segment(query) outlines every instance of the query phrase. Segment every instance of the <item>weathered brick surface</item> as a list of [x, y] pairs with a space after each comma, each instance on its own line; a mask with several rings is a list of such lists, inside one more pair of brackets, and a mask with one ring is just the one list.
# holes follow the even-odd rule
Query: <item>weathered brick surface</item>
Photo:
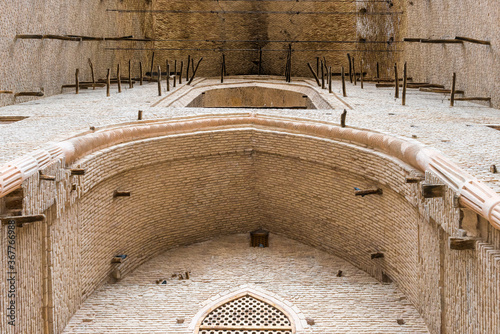
[[[382, 284], [346, 261], [330, 254], [281, 236], [270, 234], [270, 248], [250, 248], [248, 234], [236, 234], [193, 245], [176, 248], [157, 256], [143, 265], [117, 284], [107, 284], [90, 297], [72, 319], [66, 328], [65, 333], [102, 333], [109, 332], [134, 333], [192, 333], [187, 329], [196, 313], [215, 296], [246, 285], [279, 297], [289, 303], [300, 315], [314, 320], [314, 326], [306, 326], [304, 333], [428, 333], [425, 324], [413, 306], [394, 284]], [[190, 280], [181, 280], [171, 275], [190, 271]], [[405, 325], [398, 325], [396, 319], [404, 319]], [[157, 284], [156, 280], [167, 280], [167, 284]], [[336, 277], [338, 270], [342, 270], [342, 277]], [[177, 319], [184, 319], [184, 323], [177, 325]]]
[[[222, 53], [226, 54], [226, 66], [228, 75], [258, 74], [259, 46], [263, 51], [262, 74], [273, 75], [284, 75], [288, 45], [290, 41], [294, 50], [292, 58], [292, 75], [297, 76], [311, 76], [310, 72], [306, 64], [310, 62], [316, 68], [316, 56], [326, 57], [328, 66], [333, 66], [334, 70], [340, 71], [340, 66], [347, 62], [346, 52], [356, 50], [356, 43], [330, 43], [330, 41], [356, 41], [356, 6], [353, 2], [303, 1], [298, 2], [278, 1], [225, 1], [221, 2], [201, 1], [182, 2], [167, 0], [156, 0], [154, 4], [155, 34], [158, 40], [154, 45], [159, 62], [163, 67], [166, 59], [174, 59], [183, 60], [186, 66], [188, 54], [197, 60], [201, 57], [204, 59], [199, 68], [198, 74], [202, 76], [219, 76]], [[205, 13], [207, 11], [239, 11], [239, 13]], [[182, 13], [162, 12], [162, 10], [170, 10], [191, 11]], [[269, 13], [254, 13], [265, 10]], [[324, 41], [317, 44], [313, 41]], [[296, 41], [303, 43], [292, 43]]]
[[[74, 84], [76, 67], [80, 69], [80, 81], [91, 81], [91, 75], [88, 59], [92, 59], [95, 70], [96, 79], [105, 78], [107, 69], [112, 68], [113, 77], [116, 77], [116, 64], [121, 63], [123, 76], [127, 75], [128, 59], [134, 59], [134, 76], [139, 74], [138, 61], [147, 61], [142, 51], [114, 52], [105, 49], [115, 47], [126, 47], [139, 48], [144, 46], [145, 42], [99, 41], [77, 41], [26, 39], [15, 39], [17, 34], [60, 35], [79, 35], [97, 37], [117, 37], [133, 35], [137, 39], [151, 34], [152, 24], [148, 16], [135, 13], [118, 14], [106, 10], [116, 8], [124, 9], [137, 8], [141, 9], [150, 8], [150, 3], [143, 1], [104, 1], [96, 0], [71, 2], [56, 0], [41, 1], [31, 0], [14, 1], [10, 0], [2, 0], [0, 23], [2, 32], [0, 36], [0, 90], [11, 90], [15, 92], [44, 90], [45, 95], [61, 94], [61, 86], [65, 84]], [[17, 97], [7, 94], [0, 94], [0, 106], [29, 101], [33, 97]]]
[[[458, 36], [490, 41], [490, 46], [464, 42], [464, 44], [436, 44], [404, 43], [404, 58], [408, 63], [411, 76], [418, 81], [427, 81], [445, 85], [448, 90], [451, 86], [452, 73], [457, 72], [457, 84], [456, 89], [464, 90], [467, 96], [491, 97], [494, 106], [498, 107], [500, 103], [498, 74], [500, 70], [500, 15], [498, 1], [492, 0], [458, 3], [453, 0], [439, 0], [431, 2], [423, 1], [403, 2], [406, 12], [405, 19], [402, 23], [403, 37], [442, 39], [453, 39]], [[458, 107], [464, 102], [456, 102]]]

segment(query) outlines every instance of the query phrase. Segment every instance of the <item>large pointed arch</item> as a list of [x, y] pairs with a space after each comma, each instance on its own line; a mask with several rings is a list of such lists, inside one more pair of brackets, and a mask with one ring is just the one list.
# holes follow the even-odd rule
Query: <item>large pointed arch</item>
[[214, 300], [199, 311], [193, 319], [189, 328], [196, 334], [204, 334], [209, 333], [226, 334], [252, 332], [271, 334], [277, 333], [284, 334], [294, 334], [300, 332], [303, 328], [303, 320], [292, 308], [288, 303], [264, 292], [249, 288], [243, 288], [218, 298]]

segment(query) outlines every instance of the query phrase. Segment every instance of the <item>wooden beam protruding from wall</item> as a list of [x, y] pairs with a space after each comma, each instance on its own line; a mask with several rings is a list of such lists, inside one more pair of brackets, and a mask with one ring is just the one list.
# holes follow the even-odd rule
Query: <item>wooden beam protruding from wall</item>
[[74, 168], [70, 170], [72, 176], [76, 176], [83, 175], [85, 174], [86, 170], [82, 168]]
[[424, 198], [428, 198], [443, 197], [445, 193], [446, 187], [445, 185], [441, 184], [422, 184], [422, 194]]
[[377, 195], [381, 195], [383, 194], [383, 190], [380, 188], [375, 188], [373, 189], [360, 190], [356, 189], [355, 192], [355, 196], [359, 196], [363, 197], [367, 195], [373, 195], [373, 194]]
[[32, 223], [37, 222], [43, 222], [46, 220], [46, 216], [42, 214], [38, 214], [40, 215], [35, 215], [15, 216], [11, 216], [1, 217], [0, 220], [1, 220], [3, 225], [7, 225], [11, 223], [10, 222], [14, 221], [16, 225], [16, 227], [23, 227], [24, 224]]
[[448, 240], [448, 244], [450, 249], [455, 250], [474, 250], [475, 248], [476, 243], [477, 239], [476, 238], [466, 237], [449, 237]]
[[376, 253], [371, 253], [370, 255], [371, 259], [382, 258], [384, 258], [384, 254], [380, 252], [374, 252]]

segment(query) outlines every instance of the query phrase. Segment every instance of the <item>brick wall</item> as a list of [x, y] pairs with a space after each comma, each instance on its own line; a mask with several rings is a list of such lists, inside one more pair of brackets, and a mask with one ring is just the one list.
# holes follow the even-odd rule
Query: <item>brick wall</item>
[[[147, 262], [117, 284], [108, 284], [91, 296], [72, 319], [66, 328], [65, 333], [120, 331], [124, 333], [194, 333], [189, 329], [198, 312], [205, 306], [212, 306], [217, 297], [228, 298], [234, 290], [248, 289], [257, 291], [265, 296], [278, 298], [278, 305], [288, 305], [304, 323], [307, 317], [315, 322], [312, 326], [305, 324], [303, 333], [428, 333], [425, 324], [413, 306], [394, 284], [381, 283], [346, 261], [327, 253], [276, 234], [270, 234], [270, 248], [250, 248], [249, 234], [239, 234], [212, 239], [206, 242], [172, 249]], [[179, 275], [189, 271], [189, 279], [178, 279]], [[112, 298], [115, 306], [111, 308], [107, 301]], [[396, 320], [401, 319], [406, 323], [400, 326]], [[165, 284], [156, 284], [157, 280], [165, 280]], [[342, 270], [342, 277], [337, 277], [338, 270]], [[176, 319], [183, 319], [179, 325]], [[106, 312], [98, 312], [105, 308]]]
[[[106, 77], [107, 68], [112, 68], [112, 77], [116, 77], [116, 66], [119, 62], [122, 68], [121, 72], [124, 77], [128, 75], [128, 60], [133, 59], [133, 76], [139, 73], [138, 61], [147, 62], [142, 51], [113, 52], [107, 48], [124, 47], [133, 48], [142, 47], [148, 43], [140, 42], [106, 41], [70, 41], [47, 39], [16, 39], [17, 34], [56, 35], [79, 35], [95, 37], [119, 37], [132, 35], [137, 38], [152, 37], [152, 21], [150, 15], [131, 13], [117, 14], [106, 9], [142, 9], [149, 8], [152, 3], [145, 1], [102, 1], [98, 0], [82, 1], [69, 1], [51, 0], [46, 1], [24, 0], [20, 1], [6, 0], [2, 2], [0, 22], [2, 33], [0, 37], [0, 90], [8, 90], [16, 92], [44, 90], [45, 95], [59, 94], [63, 84], [74, 84], [76, 67], [80, 69], [80, 81], [91, 81], [91, 74], [88, 59], [92, 60], [95, 70], [96, 79], [102, 79]], [[29, 101], [32, 97], [15, 97], [10, 94], [0, 94], [0, 106]]]
[[440, 39], [453, 39], [458, 36], [490, 41], [491, 46], [470, 43], [458, 44], [438, 44], [404, 43], [404, 58], [408, 63], [410, 75], [418, 81], [426, 81], [444, 85], [448, 90], [451, 86], [452, 73], [457, 72], [457, 82], [456, 89], [465, 91], [465, 95], [471, 97], [491, 97], [494, 106], [498, 108], [500, 101], [498, 94], [500, 88], [498, 78], [500, 71], [500, 27], [498, 23], [500, 19], [500, 13], [497, 0], [458, 3], [452, 0], [439, 0], [437, 1], [422, 1], [404, 2], [406, 14], [402, 29], [404, 37]]
[[[112, 257], [119, 254], [129, 255], [120, 270], [125, 277], [144, 262], [170, 248], [210, 239], [222, 235], [247, 232], [260, 226], [345, 259], [378, 279], [389, 277], [421, 313], [432, 332], [458, 332], [470, 329], [479, 332], [493, 332], [498, 324], [496, 311], [500, 299], [497, 284], [500, 280], [499, 257], [500, 233], [478, 217], [477, 224], [468, 227], [468, 233], [482, 237], [477, 250], [457, 251], [448, 249], [447, 238], [462, 228], [460, 209], [454, 206], [453, 193], [450, 189], [444, 198], [423, 200], [417, 184], [405, 184], [404, 177], [417, 171], [397, 160], [374, 151], [345, 142], [339, 142], [297, 134], [242, 128], [161, 137], [121, 144], [91, 154], [73, 164], [87, 169], [85, 176], [72, 176], [57, 163], [43, 173], [56, 175], [56, 182], [40, 181], [36, 175], [24, 183], [24, 213], [46, 212], [49, 225], [36, 223], [18, 231], [22, 252], [19, 285], [22, 304], [29, 300], [30, 308], [20, 309], [18, 331], [41, 332], [44, 315], [56, 333], [61, 331], [82, 302], [104, 283], [110, 281], [115, 265], [111, 263]], [[378, 187], [383, 189], [383, 195], [354, 196], [354, 187], [363, 189]], [[131, 197], [112, 198], [115, 190], [131, 191]], [[370, 253], [383, 252], [384, 258], [371, 259]], [[429, 173], [426, 177], [428, 182], [442, 182]], [[5, 252], [6, 231], [3, 227], [2, 252]]]
[[[323, 2], [253, 1], [244, 2], [224, 1], [220, 2], [202, 1], [178, 2], [167, 0], [159, 0], [154, 3], [155, 15], [155, 37], [161, 41], [155, 42], [156, 54], [163, 68], [166, 59], [174, 59], [183, 60], [186, 66], [188, 54], [197, 59], [204, 57], [198, 72], [200, 76], [219, 76], [223, 49], [226, 56], [227, 75], [258, 74], [259, 48], [263, 49], [262, 74], [273, 75], [284, 75], [289, 41], [311, 41], [307, 43], [293, 43], [292, 76], [312, 76], [305, 63], [310, 62], [316, 68], [315, 56], [326, 57], [328, 66], [333, 66], [334, 70], [340, 72], [340, 65], [347, 63], [346, 50], [356, 50], [356, 44], [334, 44], [326, 42], [318, 43], [312, 41], [356, 41], [356, 5], [350, 2]], [[191, 11], [186, 13], [161, 12], [162, 10]], [[233, 13], [207, 13], [207, 11], [225, 11]], [[332, 51], [314, 51], [316, 50], [334, 50]]]

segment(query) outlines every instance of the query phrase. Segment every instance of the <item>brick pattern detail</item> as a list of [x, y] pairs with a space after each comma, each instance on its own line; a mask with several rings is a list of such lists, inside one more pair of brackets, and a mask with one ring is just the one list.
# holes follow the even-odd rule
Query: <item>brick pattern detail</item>
[[[299, 333], [428, 333], [425, 324], [414, 307], [397, 288], [395, 283], [388, 284], [379, 282], [345, 260], [279, 235], [270, 234], [270, 248], [250, 248], [248, 233], [218, 238], [205, 242], [168, 251], [147, 262], [117, 284], [107, 284], [89, 298], [71, 320], [63, 333], [104, 333], [118, 330], [123, 333], [173, 333], [192, 334], [189, 324], [197, 312], [206, 305], [211, 305], [213, 301], [245, 286], [260, 290], [262, 294], [284, 299], [288, 306], [300, 313], [305, 326]], [[190, 279], [180, 280], [172, 274], [190, 271]], [[305, 318], [314, 319], [315, 325], [307, 325]], [[156, 284], [157, 279], [165, 279], [166, 284]], [[338, 270], [343, 270], [343, 277], [335, 276]], [[405, 325], [399, 325], [396, 319], [404, 319]], [[114, 307], [107, 304], [111, 298], [114, 302]], [[182, 324], [177, 324], [177, 319], [184, 319]]]
[[[475, 251], [450, 251], [446, 239], [459, 233], [461, 217], [452, 190], [448, 189], [443, 198], [423, 199], [418, 184], [405, 184], [404, 177], [417, 172], [413, 168], [381, 153], [349, 144], [305, 135], [241, 128], [173, 135], [120, 144], [89, 154], [72, 166], [88, 170], [84, 176], [71, 176], [69, 170], [62, 168], [64, 161], [52, 163], [42, 171], [46, 174], [56, 176], [56, 182], [39, 181], [37, 174], [30, 177], [22, 184], [25, 195], [24, 214], [46, 213], [47, 224], [32, 224], [19, 230], [19, 325], [16, 330], [33, 333], [42, 332], [44, 325], [60, 333], [73, 314], [89, 296], [106, 282], [113, 281], [112, 274], [117, 268], [125, 279], [137, 267], [166, 250], [210, 239], [217, 236], [244, 233], [262, 227], [345, 259], [380, 280], [390, 278], [422, 315], [432, 333], [444, 328], [458, 333], [468, 327], [478, 332], [493, 333], [498, 326], [499, 291], [496, 284], [500, 281], [499, 251], [500, 233], [482, 218], [478, 218], [477, 233], [481, 238]], [[354, 197], [354, 186], [363, 189], [374, 187], [383, 188], [383, 195]], [[131, 197], [112, 198], [115, 190], [131, 191]], [[112, 257], [125, 253], [128, 257], [120, 264], [111, 263]], [[440, 180], [428, 171], [425, 182], [436, 183]], [[6, 229], [3, 228], [1, 252], [5, 252]], [[384, 258], [370, 259], [370, 253], [383, 252]], [[3, 316], [1, 326], [10, 334], [15, 330], [7, 326]], [[0, 264], [5, 268], [6, 255], [2, 255]], [[5, 310], [5, 289], [0, 302]], [[1, 280], [5, 282], [5, 271], [1, 271]]]

